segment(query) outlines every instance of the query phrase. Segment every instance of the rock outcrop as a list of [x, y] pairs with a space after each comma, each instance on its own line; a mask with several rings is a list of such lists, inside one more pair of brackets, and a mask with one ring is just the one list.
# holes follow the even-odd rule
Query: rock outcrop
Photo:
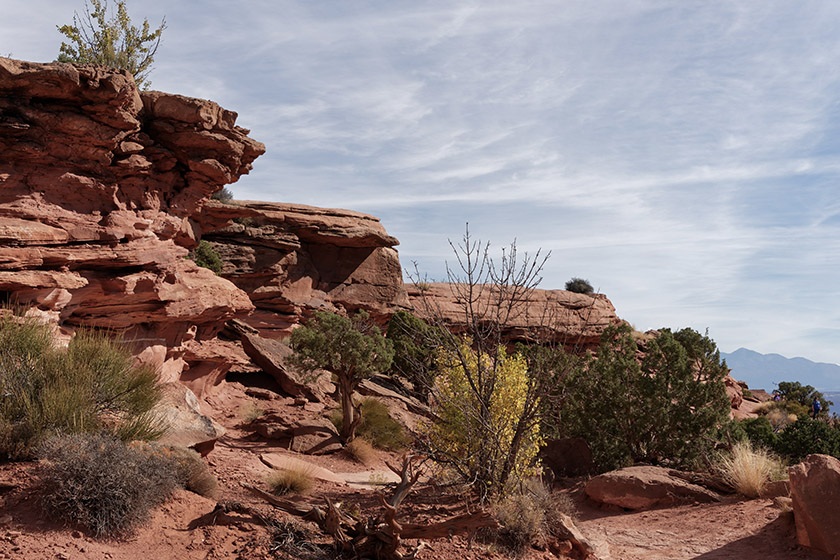
[[803, 462], [789, 469], [791, 495], [798, 543], [831, 554], [840, 555], [840, 479], [840, 460], [828, 455], [815, 454], [807, 456]]
[[253, 309], [249, 297], [233, 284], [185, 258], [201, 234], [196, 215], [212, 193], [248, 172], [254, 159], [264, 152], [264, 146], [248, 137], [248, 131], [235, 125], [236, 114], [208, 101], [157, 92], [140, 92], [127, 71], [59, 63], [35, 64], [0, 57], [0, 298], [35, 304], [63, 327], [91, 326], [121, 331], [141, 348], [158, 347], [164, 351], [150, 351], [158, 366], [184, 359], [187, 350], [173, 351], [189, 339], [199, 344], [215, 336], [226, 320]]
[[648, 509], [653, 507], [668, 506], [682, 503], [719, 501], [720, 497], [715, 493], [703, 487], [688, 482], [670, 474], [668, 469], [651, 466], [634, 466], [603, 474], [593, 478], [585, 484], [585, 493], [592, 499], [598, 502], [634, 510]]
[[201, 216], [204, 238], [210, 242], [225, 264], [221, 274], [247, 293], [256, 308], [244, 321], [259, 330], [261, 335], [274, 338], [286, 336], [294, 325], [318, 310], [366, 310], [382, 323], [398, 309], [406, 309], [409, 303], [403, 287], [401, 266], [396, 249], [397, 239], [388, 234], [377, 218], [353, 211], [276, 203], [237, 201], [232, 204], [209, 203], [203, 208]]
[[[534, 342], [536, 334], [541, 342], [561, 343], [571, 352], [578, 352], [598, 346], [601, 335], [607, 327], [620, 321], [611, 302], [602, 294], [582, 294], [559, 290], [537, 290], [533, 291], [527, 306], [504, 327], [503, 337], [510, 342]], [[424, 319], [439, 316], [448, 328], [456, 332], [465, 330], [463, 307], [459, 301], [459, 296], [453, 285], [445, 283], [406, 284], [408, 296], [416, 314]], [[491, 301], [493, 289], [488, 287], [482, 294], [482, 299], [478, 303], [479, 307], [486, 306]]]

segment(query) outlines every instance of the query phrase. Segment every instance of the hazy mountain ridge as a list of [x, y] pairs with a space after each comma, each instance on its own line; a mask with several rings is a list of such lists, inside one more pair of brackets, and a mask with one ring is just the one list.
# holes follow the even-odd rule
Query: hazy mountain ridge
[[771, 391], [782, 381], [798, 381], [804, 385], [811, 385], [823, 392], [840, 392], [840, 365], [835, 364], [814, 362], [801, 357], [787, 358], [778, 354], [763, 354], [744, 348], [740, 348], [732, 353], [721, 352], [721, 357], [726, 360], [728, 366], [732, 371], [732, 376], [741, 381], [745, 381], [750, 388], [763, 389]]

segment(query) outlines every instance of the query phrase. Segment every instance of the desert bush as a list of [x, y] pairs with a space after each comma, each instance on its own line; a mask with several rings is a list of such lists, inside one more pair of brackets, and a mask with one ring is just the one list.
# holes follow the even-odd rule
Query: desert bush
[[281, 552], [286, 554], [280, 558], [292, 558], [296, 560], [322, 560], [327, 558], [320, 546], [312, 542], [313, 538], [306, 526], [293, 519], [284, 519], [270, 518], [264, 520], [271, 536], [270, 548], [273, 553]]
[[156, 443], [132, 442], [130, 446], [147, 454], [158, 456], [172, 465], [176, 482], [183, 488], [208, 498], [214, 498], [218, 490], [218, 480], [201, 457], [199, 453], [192, 449], [182, 446]]
[[[463, 340], [457, 354], [440, 351], [437, 360], [440, 373], [436, 381], [435, 394], [438, 404], [435, 410], [436, 420], [423, 427], [434, 461], [451, 466], [465, 479], [486, 487], [478, 490], [480, 495], [502, 495], [506, 493], [505, 487], [538, 473], [537, 460], [541, 440], [538, 417], [524, 430], [517, 430], [529, 388], [528, 361], [520, 355], [508, 355], [503, 347], [498, 348], [494, 356], [486, 354], [479, 355], [471, 346], [469, 340]], [[487, 375], [494, 374], [493, 393], [486, 403], [472, 389], [469, 379], [479, 377], [481, 370]], [[539, 406], [539, 402], [534, 400], [534, 406]], [[511, 453], [516, 446], [516, 453]]]
[[98, 537], [123, 535], [130, 532], [147, 517], [150, 510], [167, 499], [177, 485], [174, 461], [161, 455], [128, 446], [118, 439], [109, 435], [78, 434], [49, 439], [39, 446], [38, 455], [43, 461], [40, 467], [41, 501], [45, 513], [67, 522], [80, 523]]
[[593, 286], [588, 282], [590, 281], [580, 278], [575, 277], [566, 282], [565, 286], [565, 290], [576, 293], [587, 294], [592, 294], [594, 290]]
[[738, 422], [738, 427], [742, 430], [745, 437], [755, 446], [759, 446], [768, 449], [774, 449], [777, 443], [777, 436], [770, 420], [765, 416], [761, 416], [754, 418], [748, 418]]
[[342, 418], [339, 434], [343, 443], [349, 443], [355, 436], [357, 428], [362, 419], [359, 407], [353, 401], [353, 394], [361, 379], [389, 369], [393, 358], [393, 347], [390, 341], [383, 337], [378, 327], [372, 324], [368, 313], [361, 311], [351, 318], [328, 312], [316, 312], [313, 318], [292, 332], [291, 346], [295, 352], [291, 361], [305, 370], [325, 369], [335, 375], [340, 399]]
[[57, 61], [81, 64], [95, 64], [128, 70], [134, 77], [139, 88], [146, 89], [149, 85], [148, 76], [166, 24], [164, 19], [156, 30], [152, 31], [146, 18], [140, 29], [133, 25], [129, 17], [125, 0], [116, 0], [116, 13], [109, 13], [108, 0], [86, 0], [85, 5], [85, 19], [74, 13], [73, 24], [58, 27], [59, 32], [69, 39], [70, 43], [62, 42]]
[[[391, 417], [387, 406], [376, 399], [369, 398], [363, 400], [357, 405], [361, 416], [361, 420], [356, 430], [356, 435], [362, 437], [375, 447], [381, 449], [389, 451], [398, 451], [407, 447], [411, 440], [402, 425]], [[333, 411], [330, 415], [330, 419], [340, 432], [343, 426], [343, 411], [339, 409]]]
[[211, 199], [214, 200], [226, 203], [231, 201], [234, 197], [232, 192], [227, 187], [223, 187], [223, 188], [215, 192], [211, 195]]
[[805, 417], [801, 417], [791, 424], [778, 434], [777, 443], [774, 450], [794, 463], [800, 462], [806, 455], [814, 453], [825, 454], [840, 458], [840, 431], [834, 429], [826, 422]]
[[717, 468], [724, 479], [739, 493], [749, 498], [756, 498], [761, 496], [764, 486], [780, 473], [784, 468], [781, 461], [764, 448], [754, 446], [747, 440], [736, 443], [728, 454], [721, 457]]
[[0, 404], [0, 454], [15, 458], [28, 458], [37, 443], [53, 434], [107, 431], [123, 439], [154, 439], [163, 432], [152, 411], [160, 396], [156, 373], [150, 368], [136, 366], [128, 348], [100, 332], [79, 331], [64, 352], [52, 347], [49, 327], [31, 319], [5, 314], [0, 319], [0, 392], [4, 397]]
[[[788, 411], [788, 409], [784, 407], [771, 407], [766, 412], [764, 416], [770, 424], [774, 433], [778, 433], [785, 429], [790, 424], [797, 420], [797, 415]], [[807, 414], [803, 414], [803, 418], [807, 416]]]
[[637, 358], [638, 349], [629, 324], [608, 327], [602, 335], [602, 342], [597, 354], [590, 356], [584, 367], [572, 371], [565, 383], [565, 399], [558, 426], [566, 435], [586, 439], [590, 445], [595, 462], [602, 471], [642, 462], [687, 467], [695, 466], [700, 458], [711, 451], [718, 428], [726, 422], [731, 407], [722, 382], [728, 371], [711, 339], [687, 328], [673, 334], [669, 329], [661, 329], [656, 337], [647, 342], [641, 362]]
[[269, 474], [265, 481], [274, 493], [280, 495], [292, 493], [297, 494], [304, 494], [310, 491], [314, 487], [315, 481], [311, 473], [304, 469], [278, 469]]
[[361, 437], [357, 436], [354, 440], [345, 446], [344, 449], [348, 454], [360, 463], [367, 466], [372, 464], [376, 458], [376, 453], [371, 443]]
[[222, 272], [223, 262], [218, 254], [211, 244], [205, 240], [201, 240], [196, 248], [190, 253], [189, 258], [195, 262], [198, 266], [209, 269], [218, 275]]
[[529, 479], [522, 482], [516, 491], [493, 503], [492, 510], [501, 527], [495, 531], [496, 540], [515, 555], [519, 556], [535, 544], [545, 545], [550, 537], [558, 536], [559, 519], [563, 514], [572, 517], [576, 514], [574, 503], [567, 495], [554, 493], [538, 479]]
[[427, 398], [433, 386], [435, 374], [435, 340], [441, 336], [436, 327], [431, 326], [421, 319], [405, 311], [398, 311], [391, 317], [386, 334], [387, 338], [392, 341], [394, 348], [394, 356], [390, 373], [403, 376], [413, 383], [417, 392], [423, 397]]
[[240, 412], [244, 423], [250, 423], [266, 414], [266, 410], [252, 401], [249, 401], [241, 407]]
[[788, 410], [799, 417], [808, 416], [811, 409], [812, 399], [817, 398], [821, 405], [820, 417], [827, 418], [829, 409], [833, 402], [826, 399], [823, 394], [812, 386], [808, 385], [803, 385], [799, 382], [779, 382], [777, 391], [783, 399], [780, 402], [788, 406]]

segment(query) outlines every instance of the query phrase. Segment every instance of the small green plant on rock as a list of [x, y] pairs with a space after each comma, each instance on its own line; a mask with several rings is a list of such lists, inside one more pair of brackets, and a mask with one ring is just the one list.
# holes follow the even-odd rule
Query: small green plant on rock
[[213, 246], [205, 240], [201, 240], [196, 248], [190, 253], [189, 258], [195, 262], [198, 266], [209, 269], [218, 275], [222, 272], [223, 262]]
[[565, 287], [566, 291], [577, 293], [586, 294], [592, 294], [594, 290], [593, 286], [585, 279], [575, 277], [566, 282]]

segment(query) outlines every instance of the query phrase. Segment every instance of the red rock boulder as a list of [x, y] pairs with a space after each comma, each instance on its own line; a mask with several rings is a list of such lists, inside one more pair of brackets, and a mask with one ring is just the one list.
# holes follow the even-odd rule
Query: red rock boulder
[[796, 528], [797, 542], [801, 545], [813, 548], [831, 554], [840, 554], [840, 460], [827, 455], [814, 454], [806, 457], [804, 461], [790, 468], [790, 494], [792, 501]]

